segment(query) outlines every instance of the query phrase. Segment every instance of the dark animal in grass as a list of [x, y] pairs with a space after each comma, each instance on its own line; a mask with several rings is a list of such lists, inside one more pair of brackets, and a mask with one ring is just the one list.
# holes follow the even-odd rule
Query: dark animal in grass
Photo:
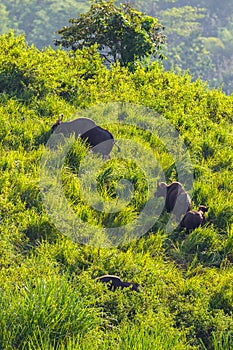
[[172, 182], [171, 184], [167, 185], [167, 184], [163, 182], [159, 182], [155, 193], [155, 197], [161, 197], [161, 196], [165, 198], [165, 208], [168, 213], [172, 212], [175, 216], [177, 221], [180, 221], [182, 215], [184, 215], [187, 211], [191, 210], [191, 201], [190, 197], [186, 191], [184, 189], [181, 183], [177, 182]]
[[[57, 134], [61, 133], [65, 136], [68, 137], [73, 134], [74, 134], [76, 138], [80, 137], [82, 140], [86, 141], [94, 153], [98, 153], [102, 154], [104, 159], [110, 158], [110, 153], [113, 147], [116, 143], [112, 134], [107, 130], [95, 124], [95, 122], [88, 118], [78, 118], [72, 121], [66, 122], [62, 122], [63, 114], [51, 128], [52, 132]], [[118, 151], [120, 151], [119, 145], [118, 147]]]
[[96, 281], [99, 281], [103, 283], [107, 283], [108, 287], [109, 290], [113, 290], [114, 291], [118, 288], [129, 288], [129, 287], [134, 291], [139, 291], [140, 287], [142, 287], [138, 284], [133, 282], [125, 282], [121, 280], [118, 276], [112, 275], [104, 275], [97, 278], [96, 277]]
[[185, 214], [180, 223], [180, 225], [179, 225], [181, 230], [185, 228], [187, 234], [192, 230], [196, 228], [205, 223], [205, 214], [208, 210], [208, 208], [206, 206], [200, 205], [198, 210], [196, 211], [189, 211]]

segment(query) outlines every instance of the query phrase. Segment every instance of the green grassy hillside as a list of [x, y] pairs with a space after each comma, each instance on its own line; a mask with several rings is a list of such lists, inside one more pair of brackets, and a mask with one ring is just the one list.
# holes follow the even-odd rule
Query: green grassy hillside
[[[79, 51], [74, 55], [49, 48], [41, 51], [25, 43], [23, 36], [15, 36], [11, 33], [0, 37], [1, 50], [0, 55], [0, 233], [0, 349], [180, 349], [231, 349], [233, 345], [233, 210], [232, 172], [233, 162], [233, 96], [227, 96], [218, 90], [210, 90], [200, 81], [192, 82], [189, 75], [177, 75], [172, 72], [166, 72], [157, 64], [146, 70], [139, 66], [133, 74], [116, 65], [107, 71], [94, 49]], [[98, 155], [92, 155], [84, 144], [71, 138], [72, 146], [68, 147], [58, 174], [54, 170], [58, 153], [62, 155], [62, 143], [48, 149], [47, 141], [51, 139], [50, 129], [61, 113], [66, 121], [78, 116], [90, 116], [112, 132], [121, 147], [121, 153], [114, 146], [111, 159], [104, 162]], [[203, 204], [209, 207], [206, 224], [187, 235], [178, 231], [169, 215], [161, 211], [164, 202], [152, 198], [157, 182], [162, 179], [166, 181], [182, 180], [191, 196], [194, 209]], [[109, 291], [106, 285], [95, 282], [95, 278], [104, 274], [116, 274], [124, 280], [137, 282], [144, 287], [137, 293], [128, 289]], [[141, 226], [148, 228], [147, 233], [139, 231]], [[136, 223], [131, 237], [131, 222]], [[150, 215], [143, 216], [146, 208]]]

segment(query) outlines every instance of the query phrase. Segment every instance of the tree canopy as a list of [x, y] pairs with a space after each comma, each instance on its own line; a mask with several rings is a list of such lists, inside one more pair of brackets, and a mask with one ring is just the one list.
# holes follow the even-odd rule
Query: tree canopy
[[165, 36], [163, 33], [163, 28], [158, 19], [144, 14], [136, 10], [129, 4], [121, 4], [117, 6], [111, 1], [97, 1], [92, 4], [89, 11], [85, 14], [81, 14], [76, 18], [69, 20], [70, 26], [66, 26], [58, 31], [62, 39], [55, 40], [55, 45], [61, 45], [66, 48], [70, 48], [74, 50], [80, 49], [97, 44], [101, 55], [108, 63], [119, 61], [121, 66], [133, 65], [134, 61], [151, 55], [154, 57], [163, 58], [161, 48], [165, 42]]

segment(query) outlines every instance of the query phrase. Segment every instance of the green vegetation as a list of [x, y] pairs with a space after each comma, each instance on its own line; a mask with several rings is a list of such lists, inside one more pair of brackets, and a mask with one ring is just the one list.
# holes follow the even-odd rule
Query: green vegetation
[[167, 59], [165, 66], [168, 70], [173, 66], [177, 69], [188, 70], [194, 79], [200, 78], [208, 82], [210, 87], [222, 86], [226, 93], [231, 94], [233, 90], [233, 77], [232, 73], [233, 69], [233, 12], [230, 2], [226, 0], [202, 0], [198, 1], [194, 0], [131, 0], [131, 2], [138, 10], [146, 12], [150, 15], [158, 18], [161, 23], [165, 26], [165, 33], [167, 36], [167, 49], [165, 52]]
[[0, 7], [1, 18], [0, 31], [1, 34], [6, 33], [12, 28], [17, 34], [25, 33], [27, 41], [30, 43], [34, 43], [40, 49], [53, 44], [53, 40], [56, 36], [55, 33], [58, 29], [66, 24], [69, 18], [70, 18], [88, 10], [90, 2], [81, 0], [66, 0], [62, 1], [56, 0], [19, 0], [12, 0], [8, 1], [2, 0]]
[[[117, 0], [115, 5], [130, 3], [138, 10], [157, 19], [165, 28], [164, 33], [167, 37], [167, 47], [163, 53], [168, 59], [163, 63], [168, 71], [174, 65], [175, 69], [188, 70], [194, 80], [198, 78], [207, 81], [210, 87], [223, 87], [224, 92], [231, 94], [233, 90], [233, 77], [232, 73], [233, 67], [233, 15], [231, 2], [227, 0], [184, 0], [133, 0], [129, 2]], [[40, 49], [49, 46], [53, 46], [55, 40], [59, 38], [58, 31], [69, 24], [69, 19], [76, 21], [80, 14], [89, 13], [91, 5], [97, 5], [100, 1], [78, 0], [42, 0], [2, 0], [0, 7], [1, 20], [0, 27], [0, 33], [8, 33], [11, 28], [18, 34], [25, 33], [26, 40]]]
[[[199, 80], [193, 82], [190, 75], [165, 71], [156, 61], [147, 70], [138, 65], [133, 73], [116, 63], [109, 70], [104, 66], [95, 46], [71, 53], [50, 48], [42, 50], [26, 44], [23, 36], [16, 36], [11, 32], [0, 37], [0, 175], [0, 300], [0, 348], [5, 349], [164, 349], [192, 349], [225, 350], [233, 348], [233, 217], [232, 212], [233, 152], [232, 147], [233, 123], [233, 96], [227, 96], [218, 90], [209, 90], [205, 84]], [[134, 184], [133, 192], [125, 209], [114, 215], [95, 210], [89, 204], [90, 198], [81, 196], [78, 174], [80, 164], [87, 154], [91, 156], [84, 144], [77, 140], [67, 155], [62, 172], [62, 182], [65, 196], [73, 211], [86, 224], [96, 225], [96, 234], [91, 245], [81, 244], [58, 231], [55, 219], [50, 217], [40, 190], [40, 169], [51, 127], [59, 115], [64, 114], [66, 120], [82, 114], [101, 110], [100, 105], [108, 106], [109, 102], [149, 107], [155, 113], [162, 116], [177, 129], [189, 152], [193, 168], [193, 190], [189, 188], [194, 208], [201, 204], [209, 206], [206, 225], [193, 231], [188, 237], [176, 230], [168, 233], [165, 227], [169, 216], [164, 212], [147, 234], [126, 244], [109, 248], [99, 247], [105, 239], [104, 232], [108, 224], [124, 225], [135, 218], [149, 200], [147, 179], [141, 165], [150, 166], [150, 155], [157, 159], [159, 164], [152, 177], [155, 186], [162, 170], [168, 182], [177, 179], [176, 165], [167, 148], [158, 138], [156, 129], [153, 134], [144, 129], [145, 118], [137, 114], [136, 128], [133, 123], [127, 125], [127, 120], [134, 117], [121, 112], [119, 116], [126, 124], [113, 123], [102, 116], [102, 125], [108, 127], [115, 137], [125, 143], [133, 141], [142, 145], [149, 155], [141, 164], [136, 161], [133, 152], [130, 159], [122, 159], [115, 149], [112, 159], [102, 163], [97, 176], [97, 190], [100, 196], [111, 203], [120, 194], [119, 179], [125, 179]], [[122, 279], [143, 284], [143, 290], [138, 293], [128, 290], [108, 291], [107, 286], [93, 281], [97, 277], [106, 273], [119, 275]], [[178, 145], [171, 142], [170, 147], [176, 149]], [[101, 160], [93, 156], [94, 164]]]
[[70, 48], [74, 50], [92, 46], [97, 44], [102, 57], [109, 63], [120, 61], [121, 66], [132, 66], [136, 60], [151, 56], [154, 57], [161, 56], [161, 48], [165, 41], [165, 37], [162, 33], [162, 29], [157, 19], [143, 14], [132, 8], [129, 4], [125, 5], [121, 4], [118, 8], [112, 0], [108, 2], [100, 1], [92, 4], [90, 9], [86, 14], [82, 14], [76, 19], [69, 19], [70, 27], [66, 26], [58, 31], [62, 39], [55, 41], [55, 45], [62, 45], [63, 47]]

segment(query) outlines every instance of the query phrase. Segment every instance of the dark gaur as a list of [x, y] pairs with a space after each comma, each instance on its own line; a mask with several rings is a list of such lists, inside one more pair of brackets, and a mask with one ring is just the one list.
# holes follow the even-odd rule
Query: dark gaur
[[169, 213], [173, 212], [178, 222], [179, 221], [180, 221], [182, 215], [184, 215], [187, 211], [191, 210], [191, 201], [190, 197], [184, 189], [181, 183], [177, 182], [172, 182], [171, 184], [167, 185], [167, 184], [163, 182], [159, 182], [155, 193], [155, 197], [161, 197], [161, 196], [165, 198], [165, 207], [167, 212]]
[[208, 210], [208, 208], [206, 206], [202, 205], [200, 205], [198, 209], [198, 211], [189, 211], [185, 214], [180, 223], [180, 228], [181, 230], [185, 228], [187, 234], [192, 230], [196, 228], [205, 223], [205, 214]]
[[118, 276], [112, 275], [104, 275], [97, 278], [96, 277], [96, 281], [99, 281], [103, 283], [107, 283], [108, 285], [108, 289], [111, 290], [115, 291], [118, 288], [126, 288], [130, 287], [133, 291], [139, 291], [140, 287], [142, 287], [138, 284], [133, 282], [125, 282], [121, 280]]
[[[86, 141], [91, 148], [94, 153], [98, 153], [102, 154], [105, 159], [110, 158], [110, 153], [112, 149], [114, 144], [116, 144], [113, 135], [108, 131], [97, 125], [96, 125], [94, 121], [88, 118], [78, 118], [72, 121], [68, 122], [62, 122], [63, 114], [56, 122], [52, 127], [52, 132], [57, 134], [61, 133], [68, 138], [72, 134], [74, 134], [76, 138], [80, 137], [81, 139]], [[118, 151], [120, 151], [119, 146], [115, 145], [118, 147]]]

